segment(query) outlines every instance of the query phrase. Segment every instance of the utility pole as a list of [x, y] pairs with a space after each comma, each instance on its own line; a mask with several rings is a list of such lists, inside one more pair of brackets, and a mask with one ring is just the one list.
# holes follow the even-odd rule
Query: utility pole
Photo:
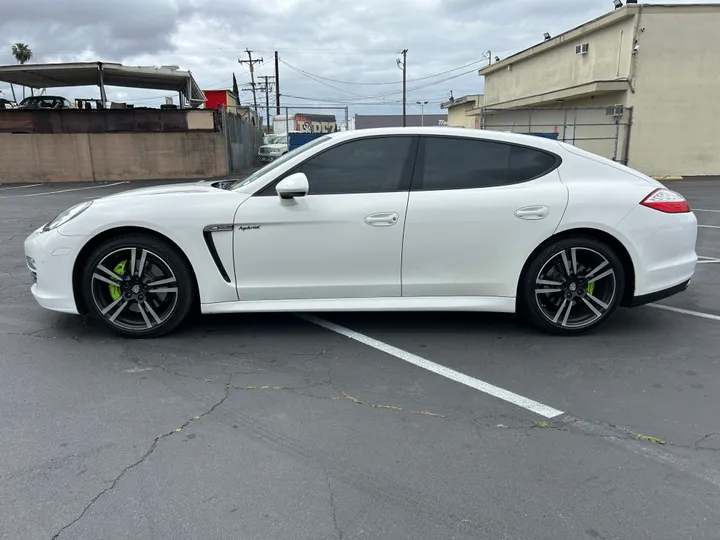
[[417, 101], [416, 103], [421, 106], [421, 126], [424, 126], [424, 106], [428, 104], [428, 101]]
[[402, 123], [403, 127], [406, 127], [406, 104], [407, 100], [406, 91], [406, 86], [407, 64], [407, 55], [408, 49], [401, 50], [403, 57], [402, 63], [403, 77], [403, 119]]
[[246, 48], [246, 52], [248, 56], [248, 60], [238, 59], [239, 64], [248, 64], [249, 66], [251, 77], [251, 87], [253, 95], [253, 100], [256, 113], [257, 111], [256, 86], [254, 79], [254, 65], [259, 64], [263, 62], [263, 58], [253, 60], [252, 55], [252, 51]]
[[276, 102], [276, 115], [280, 115], [280, 97], [279, 74], [279, 60], [278, 53], [276, 50], [274, 54], [275, 64], [275, 80]]
[[272, 89], [274, 76], [260, 76], [259, 78], [264, 80], [264, 86], [260, 90], [265, 93], [266, 101], [266, 112], [265, 116], [266, 120], [266, 126], [269, 131], [270, 122], [269, 124], [270, 115], [269, 96]]

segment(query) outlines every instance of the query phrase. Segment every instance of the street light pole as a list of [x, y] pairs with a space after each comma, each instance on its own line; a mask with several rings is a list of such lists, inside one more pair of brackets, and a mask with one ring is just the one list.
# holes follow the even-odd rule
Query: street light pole
[[416, 103], [421, 106], [421, 126], [424, 126], [424, 106], [428, 104], [428, 101], [417, 101]]

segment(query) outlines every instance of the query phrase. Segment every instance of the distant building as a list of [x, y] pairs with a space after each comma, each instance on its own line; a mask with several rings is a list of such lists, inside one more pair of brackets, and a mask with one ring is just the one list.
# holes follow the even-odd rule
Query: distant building
[[204, 90], [205, 97], [207, 98], [205, 105], [205, 109], [218, 109], [220, 105], [226, 106], [228, 111], [233, 113], [238, 114], [238, 107], [240, 107], [240, 102], [238, 96], [229, 90]]
[[441, 109], [448, 109], [448, 125], [453, 127], [480, 128], [480, 117], [473, 114], [483, 106], [484, 100], [484, 95], [467, 95], [441, 103]]
[[[354, 129], [362, 129], [388, 127], [402, 127], [402, 115], [355, 115], [354, 120]], [[443, 126], [447, 125], [448, 116], [445, 114], [427, 114], [423, 115], [406, 115], [406, 126], [415, 127], [423, 125], [428, 126]]]
[[[720, 4], [644, 4], [630, 3], [595, 19], [482, 68], [478, 73], [485, 78], [483, 105], [465, 111], [478, 127], [551, 136], [654, 175], [720, 175], [717, 120], [720, 116], [720, 78], [717, 73], [720, 56]], [[544, 28], [537, 28], [539, 39]]]

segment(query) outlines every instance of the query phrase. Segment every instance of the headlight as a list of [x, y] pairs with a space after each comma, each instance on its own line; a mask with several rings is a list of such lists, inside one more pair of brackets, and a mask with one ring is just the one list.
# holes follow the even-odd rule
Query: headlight
[[86, 201], [70, 208], [61, 213], [50, 222], [43, 227], [43, 231], [48, 231], [56, 228], [70, 221], [79, 215], [92, 205], [92, 201]]

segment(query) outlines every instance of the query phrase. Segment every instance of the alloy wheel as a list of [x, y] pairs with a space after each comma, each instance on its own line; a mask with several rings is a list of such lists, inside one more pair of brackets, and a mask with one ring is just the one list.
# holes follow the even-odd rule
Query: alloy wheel
[[144, 332], [161, 326], [172, 316], [178, 304], [179, 290], [176, 275], [166, 261], [151, 250], [134, 247], [125, 247], [111, 252], [103, 257], [93, 270], [91, 286], [92, 299], [99, 313], [110, 324], [128, 332]]
[[535, 300], [542, 314], [550, 323], [561, 328], [578, 329], [591, 325], [604, 317], [613, 304], [617, 293], [617, 282], [615, 270], [609, 260], [596, 250], [584, 247], [570, 247], [557, 252], [548, 259], [537, 275], [535, 281]]

